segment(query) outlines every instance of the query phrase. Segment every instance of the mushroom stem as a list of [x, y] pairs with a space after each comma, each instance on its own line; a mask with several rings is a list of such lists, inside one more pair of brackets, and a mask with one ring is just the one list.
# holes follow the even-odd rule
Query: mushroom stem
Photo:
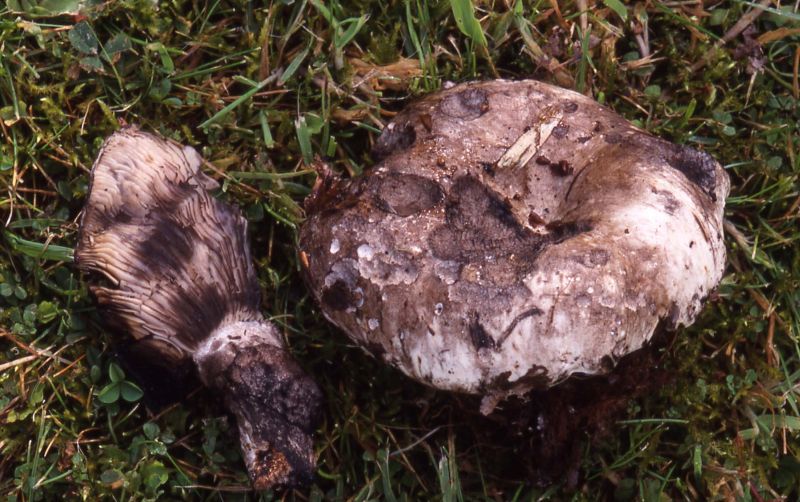
[[289, 486], [306, 483], [312, 479], [315, 468], [315, 458], [311, 436], [318, 414], [321, 395], [317, 386], [289, 356], [276, 329], [264, 320], [229, 323], [215, 330], [195, 353], [194, 358], [201, 378], [206, 385], [223, 395], [226, 408], [235, 415], [239, 430], [243, 456], [254, 487], [258, 490], [276, 486]]

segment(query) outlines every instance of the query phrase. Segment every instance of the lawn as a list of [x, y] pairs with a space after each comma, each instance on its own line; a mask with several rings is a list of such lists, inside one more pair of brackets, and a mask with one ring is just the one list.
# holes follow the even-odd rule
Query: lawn
[[[772, 1], [501, 1], [355, 0], [192, 0], [10, 0], [0, 10], [0, 309], [0, 494], [10, 500], [376, 500], [797, 500], [800, 496], [800, 296], [799, 209], [800, 12]], [[694, 325], [662, 340], [649, 353], [653, 382], [620, 397], [611, 416], [569, 432], [559, 452], [544, 447], [555, 432], [536, 407], [561, 391], [504, 406], [496, 415], [482, 418], [475, 398], [433, 391], [370, 358], [324, 320], [302, 283], [294, 243], [304, 215], [302, 201], [316, 181], [311, 162], [319, 155], [343, 176], [356, 176], [372, 165], [370, 150], [382, 127], [408, 102], [447, 83], [492, 78], [536, 78], [590, 95], [651, 133], [709, 152], [723, 164], [733, 180], [724, 223], [730, 261], [721, 284]], [[147, 393], [119, 356], [72, 258], [90, 167], [104, 138], [129, 123], [196, 147], [208, 161], [204, 171], [222, 183], [220, 197], [239, 206], [248, 219], [265, 312], [281, 328], [296, 359], [317, 380], [325, 396], [324, 416], [316, 435], [319, 468], [313, 486], [282, 492], [252, 492], [239, 452], [236, 426], [215, 397], [200, 387], [169, 382]]]

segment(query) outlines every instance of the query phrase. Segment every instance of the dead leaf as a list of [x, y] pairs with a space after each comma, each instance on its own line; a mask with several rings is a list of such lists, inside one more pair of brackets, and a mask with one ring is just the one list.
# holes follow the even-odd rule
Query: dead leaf
[[790, 28], [782, 27], [777, 29], [769, 31], [760, 35], [757, 39], [757, 42], [762, 45], [770, 43], [779, 40], [788, 36], [796, 35], [800, 34], [800, 28]]
[[413, 79], [422, 75], [419, 59], [400, 58], [397, 62], [386, 65], [375, 65], [364, 61], [358, 58], [351, 58], [349, 62], [354, 71], [354, 79], [356, 88], [361, 82], [366, 81], [372, 89], [377, 91], [384, 90], [402, 91], [406, 90]]
[[356, 121], [362, 121], [368, 116], [368, 110], [362, 107], [360, 108], [349, 109], [339, 108], [335, 108], [332, 113], [332, 118], [340, 123], [350, 123]]

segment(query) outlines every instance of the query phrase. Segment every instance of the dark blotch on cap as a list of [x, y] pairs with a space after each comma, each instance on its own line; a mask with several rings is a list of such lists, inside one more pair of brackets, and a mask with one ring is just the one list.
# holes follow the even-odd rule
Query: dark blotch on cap
[[477, 350], [488, 348], [494, 348], [496, 345], [494, 339], [488, 334], [483, 326], [479, 323], [479, 319], [476, 314], [470, 322], [469, 327], [469, 333], [473, 344]]
[[489, 107], [489, 102], [487, 92], [481, 89], [467, 89], [458, 93], [446, 96], [439, 104], [439, 108], [442, 113], [450, 117], [454, 118], [471, 120], [479, 117], [488, 111]]
[[395, 173], [389, 173], [384, 176], [374, 178], [377, 182], [376, 193], [376, 204], [383, 210], [404, 217], [412, 215], [433, 207], [443, 199], [443, 193], [438, 183], [428, 178], [413, 174]]
[[556, 138], [560, 139], [565, 138], [569, 130], [569, 125], [560, 123], [552, 130], [552, 135]]
[[592, 224], [586, 221], [557, 221], [549, 224], [545, 227], [551, 232], [549, 236], [554, 243], [559, 243], [584, 233], [591, 231], [593, 228]]
[[433, 255], [440, 259], [467, 262], [484, 262], [489, 254], [495, 259], [515, 255], [518, 259], [513, 261], [524, 268], [532, 267], [537, 256], [546, 246], [566, 240], [581, 233], [591, 230], [591, 225], [586, 222], [557, 222], [546, 227], [551, 231], [548, 235], [541, 235], [525, 228], [516, 219], [508, 203], [471, 176], [464, 176], [456, 180], [450, 188], [445, 208], [446, 224], [439, 227], [431, 233], [429, 242]]
[[338, 279], [333, 285], [323, 290], [321, 301], [327, 306], [333, 310], [338, 311], [342, 311], [354, 305], [356, 300], [354, 293], [346, 282]]
[[179, 270], [185, 268], [191, 261], [194, 250], [192, 240], [197, 237], [193, 228], [183, 228], [179, 223], [172, 221], [169, 215], [158, 214], [154, 216], [156, 220], [146, 239], [139, 244], [136, 254], [142, 264], [156, 271], [173, 270]]
[[[468, 228], [480, 228], [485, 226], [494, 227], [494, 225], [486, 225], [492, 222], [496, 223], [518, 235], [524, 234], [524, 230], [515, 219], [511, 210], [509, 203], [501, 199], [499, 195], [488, 189], [477, 179], [471, 176], [464, 176], [457, 179], [451, 186], [446, 214], [448, 223], [461, 229]], [[493, 228], [486, 228], [486, 232], [491, 232]]]
[[[198, 344], [219, 326], [232, 304], [240, 298], [228, 297], [218, 284], [210, 284], [205, 282], [197, 285], [194, 294], [188, 294], [176, 297], [170, 305], [170, 312], [172, 316], [184, 323], [185, 329], [180, 335], [181, 339], [185, 343], [187, 339], [194, 339]], [[258, 300], [259, 293], [252, 295]]]
[[115, 214], [114, 214], [113, 218], [116, 223], [125, 224], [132, 222], [132, 216], [123, 209], [121, 209]]
[[670, 191], [666, 190], [662, 190], [660, 191], [653, 187], [651, 188], [651, 192], [658, 196], [662, 203], [664, 209], [668, 214], [673, 215], [677, 209], [681, 208], [681, 203], [677, 199]]
[[416, 140], [416, 132], [412, 123], [406, 123], [404, 124], [395, 124], [394, 127], [388, 126], [382, 132], [373, 148], [372, 153], [376, 160], [381, 160], [395, 152], [404, 150], [410, 147]]
[[706, 153], [684, 145], [672, 145], [672, 154], [665, 159], [671, 167], [681, 172], [693, 183], [702, 189], [712, 200], [716, 201], [716, 194], [714, 193], [716, 186], [716, 163], [712, 157]]

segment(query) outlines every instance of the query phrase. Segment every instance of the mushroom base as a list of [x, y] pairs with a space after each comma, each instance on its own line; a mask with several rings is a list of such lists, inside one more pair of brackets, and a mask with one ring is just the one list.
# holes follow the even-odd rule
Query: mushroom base
[[[624, 357], [610, 374], [584, 378], [574, 377], [551, 389], [544, 391], [534, 391], [529, 395], [530, 403], [524, 406], [526, 410], [515, 418], [515, 422], [521, 427], [524, 423], [535, 432], [527, 439], [537, 461], [531, 467], [534, 479], [545, 485], [563, 478], [569, 488], [576, 488], [580, 480], [581, 456], [587, 441], [595, 444], [613, 434], [616, 422], [623, 416], [630, 403], [670, 384], [674, 379], [674, 374], [661, 364], [664, 350], [675, 338], [675, 333], [662, 330], [656, 341]], [[503, 415], [508, 416], [512, 409], [504, 410]]]
[[[479, 397], [461, 394], [443, 395], [445, 399], [453, 399], [453, 411], [458, 417], [460, 428], [454, 432], [460, 443], [456, 445], [457, 452], [480, 448], [480, 456], [496, 464], [494, 471], [503, 473], [507, 479], [527, 479], [536, 485], [546, 486], [556, 482], [564, 482], [567, 489], [576, 489], [581, 483], [581, 461], [587, 443], [598, 444], [615, 432], [617, 421], [623, 417], [630, 403], [669, 385], [674, 379], [674, 373], [662, 363], [670, 357], [665, 347], [670, 346], [676, 335], [661, 328], [647, 346], [622, 358], [609, 375], [571, 378], [549, 389], [531, 392], [525, 399], [511, 398], [500, 403], [489, 417], [478, 412]], [[423, 427], [434, 428], [443, 424], [429, 421]], [[452, 420], [452, 416], [445, 415], [443, 420]]]
[[224, 396], [224, 405], [235, 415], [239, 431], [243, 456], [254, 487], [258, 490], [279, 486], [291, 486], [308, 483], [314, 478], [315, 462], [312, 435], [319, 413], [321, 394], [317, 386], [288, 355], [276, 330], [265, 322], [236, 322], [216, 330], [196, 352], [194, 357], [200, 377], [206, 385]]

